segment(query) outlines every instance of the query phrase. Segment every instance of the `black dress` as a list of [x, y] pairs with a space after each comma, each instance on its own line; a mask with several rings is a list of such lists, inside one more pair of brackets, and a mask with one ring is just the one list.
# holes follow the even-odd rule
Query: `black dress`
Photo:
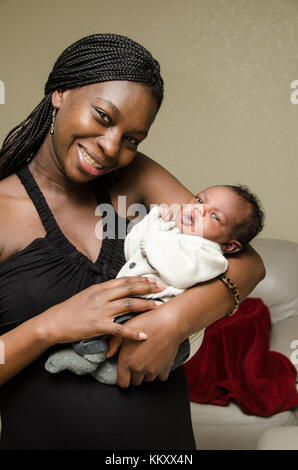
[[[90, 449], [95, 450], [106, 449], [195, 449], [190, 414], [188, 389], [183, 366], [176, 369], [166, 382], [156, 381], [125, 389], [99, 383], [90, 375], [79, 376], [68, 371], [52, 374], [45, 370], [44, 365], [50, 353], [60, 346], [54, 346], [10, 380], [0, 387], [0, 409], [2, 424], [0, 449]], [[117, 239], [117, 229], [120, 218], [115, 211], [115, 239], [104, 238], [98, 259], [94, 264], [67, 240], [57, 224], [46, 201], [27, 165], [17, 172], [36, 208], [47, 232], [45, 238], [37, 238], [27, 247], [0, 264], [0, 335], [8, 331], [52, 306], [67, 299], [91, 285], [115, 278], [125, 261], [123, 239]], [[99, 190], [97, 185], [96, 192], [98, 203], [106, 202], [111, 204], [107, 190]]]

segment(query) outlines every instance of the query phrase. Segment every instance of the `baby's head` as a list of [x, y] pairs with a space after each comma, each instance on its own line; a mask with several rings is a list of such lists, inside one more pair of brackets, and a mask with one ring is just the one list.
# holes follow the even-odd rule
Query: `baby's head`
[[197, 235], [216, 242], [220, 244], [224, 253], [234, 253], [241, 250], [248, 243], [262, 230], [264, 223], [264, 214], [258, 199], [246, 186], [239, 185], [235, 186], [229, 185], [211, 186], [200, 192], [186, 204], [183, 205], [176, 217], [176, 223], [182, 233], [192, 235]]

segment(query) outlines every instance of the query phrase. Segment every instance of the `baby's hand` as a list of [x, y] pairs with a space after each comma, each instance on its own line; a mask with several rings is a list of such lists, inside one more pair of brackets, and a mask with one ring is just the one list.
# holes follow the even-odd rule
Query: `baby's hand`
[[173, 216], [173, 211], [171, 210], [167, 207], [159, 206], [160, 215], [165, 222], [172, 220]]

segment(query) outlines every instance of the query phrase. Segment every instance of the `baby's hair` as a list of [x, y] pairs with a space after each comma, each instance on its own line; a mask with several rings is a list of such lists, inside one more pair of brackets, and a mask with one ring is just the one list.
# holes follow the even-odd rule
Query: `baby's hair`
[[65, 49], [57, 59], [45, 85], [44, 97], [38, 105], [25, 120], [12, 129], [6, 137], [0, 150], [0, 180], [13, 173], [27, 162], [36, 153], [44, 139], [51, 125], [53, 109], [51, 102], [51, 95], [56, 90], [67, 90], [101, 82], [121, 80], [136, 82], [146, 85], [151, 91], [155, 99], [158, 111], [163, 99], [163, 80], [160, 74], [160, 65], [152, 56], [150, 52], [141, 45], [125, 36], [114, 34], [93, 34], [80, 39]]
[[244, 246], [250, 242], [253, 238], [261, 232], [264, 226], [264, 221], [265, 217], [260, 200], [255, 194], [253, 194], [247, 186], [241, 185], [223, 185], [230, 189], [240, 196], [245, 201], [250, 205], [251, 211], [248, 217], [235, 227], [235, 235], [238, 241]]

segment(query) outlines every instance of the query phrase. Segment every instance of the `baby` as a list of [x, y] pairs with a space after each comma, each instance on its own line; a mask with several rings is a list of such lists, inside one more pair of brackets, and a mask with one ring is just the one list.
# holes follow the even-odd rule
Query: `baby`
[[[125, 256], [127, 261], [116, 277], [131, 276], [146, 276], [154, 278], [166, 287], [162, 292], [148, 295], [145, 298], [153, 298], [165, 302], [195, 284], [213, 279], [226, 271], [228, 266], [228, 261], [225, 255], [238, 252], [263, 229], [264, 215], [257, 198], [244, 186], [221, 185], [210, 187], [199, 193], [187, 203], [172, 209], [161, 206], [155, 206], [142, 221], [135, 225], [125, 239]], [[91, 373], [98, 381], [109, 384], [115, 384], [117, 377], [117, 356], [106, 359], [108, 348], [108, 335], [74, 343], [72, 348], [63, 349], [52, 354], [49, 358], [45, 366], [48, 371], [54, 373], [67, 369], [79, 375]], [[171, 370], [181, 365], [192, 357], [198, 350], [203, 340], [204, 330], [201, 330], [182, 343], [179, 348]], [[136, 314], [128, 314], [116, 320], [122, 323]]]

